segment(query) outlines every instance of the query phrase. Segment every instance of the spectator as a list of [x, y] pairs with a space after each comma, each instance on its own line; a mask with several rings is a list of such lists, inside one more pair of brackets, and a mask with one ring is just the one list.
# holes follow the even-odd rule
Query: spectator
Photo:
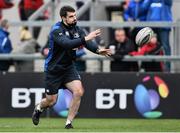
[[[22, 27], [20, 35], [21, 41], [18, 45], [16, 52], [15, 50], [14, 53], [23, 54], [31, 54], [35, 53], [37, 48], [39, 45], [37, 43], [32, 37], [31, 33], [29, 32], [27, 27], [23, 28]], [[16, 61], [15, 64], [15, 70], [18, 72], [30, 72], [34, 70], [34, 65], [33, 61]]]
[[[120, 6], [120, 10], [123, 20], [123, 22], [126, 21], [124, 17], [125, 11], [127, 11], [127, 10], [130, 0], [126, 0], [122, 2], [121, 2]], [[128, 27], [124, 27], [124, 29], [126, 33], [127, 37], [131, 37], [129, 32], [130, 28]]]
[[[171, 22], [172, 20], [172, 15], [171, 10], [172, 4], [172, 0], [150, 0], [152, 1], [149, 9], [147, 17], [147, 21], [167, 21]], [[154, 30], [157, 35], [158, 35], [158, 39], [162, 45], [165, 51], [165, 55], [171, 55], [171, 51], [169, 39], [170, 30], [172, 29], [168, 28], [155, 28]], [[167, 63], [166, 66], [166, 70], [169, 71], [170, 69], [170, 63]]]
[[[130, 53], [130, 55], [134, 56], [143, 55], [163, 55], [162, 45], [159, 44], [161, 43], [158, 43], [156, 35], [154, 35], [149, 43], [143, 45], [139, 50], [140, 51], [135, 51]], [[161, 62], [142, 62], [141, 67], [142, 68], [147, 72], [156, 72], [163, 71], [163, 66]]]
[[150, 4], [150, 0], [131, 0], [124, 14], [124, 19], [127, 21], [145, 21], [147, 16], [148, 9]]
[[138, 66], [136, 62], [125, 62], [121, 60], [123, 57], [123, 56], [127, 55], [131, 52], [135, 50], [135, 48], [134, 44], [131, 40], [126, 37], [124, 29], [118, 29], [116, 30], [115, 31], [115, 39], [111, 44], [110, 43], [108, 47], [112, 50], [113, 55], [112, 56], [114, 59], [114, 61], [111, 61], [111, 71], [136, 71], [138, 70]]
[[[148, 11], [150, 3], [150, 0], [131, 0], [127, 8], [124, 13], [124, 17], [125, 21], [146, 21]], [[141, 28], [135, 28], [131, 31], [128, 31], [131, 33], [129, 33], [131, 37], [131, 38], [134, 42], [135, 38], [135, 37], [138, 32]]]
[[[43, 0], [21, 0], [19, 4], [19, 11], [20, 19], [24, 21], [28, 20], [29, 17], [44, 4]], [[33, 30], [33, 38], [37, 39], [39, 35], [40, 31], [41, 28], [39, 27], [34, 27]], [[40, 18], [39, 16], [37, 20], [43, 20], [47, 18], [44, 17], [44, 13]]]
[[[8, 30], [9, 26], [8, 20], [2, 20], [0, 24], [0, 54], [7, 54], [11, 53], [12, 49], [12, 45], [10, 40], [9, 38], [9, 34]], [[11, 61], [0, 61], [0, 71], [8, 71], [9, 67], [12, 63]]]

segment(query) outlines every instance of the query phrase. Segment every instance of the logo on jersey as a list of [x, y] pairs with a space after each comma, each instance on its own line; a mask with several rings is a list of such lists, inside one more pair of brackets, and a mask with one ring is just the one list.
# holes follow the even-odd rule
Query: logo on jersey
[[66, 36], [70, 36], [70, 35], [68, 31], [66, 31], [65, 34]]
[[77, 33], [76, 33], [72, 36], [75, 38], [79, 38], [81, 36]]
[[59, 36], [62, 36], [63, 34], [64, 33], [59, 33]]

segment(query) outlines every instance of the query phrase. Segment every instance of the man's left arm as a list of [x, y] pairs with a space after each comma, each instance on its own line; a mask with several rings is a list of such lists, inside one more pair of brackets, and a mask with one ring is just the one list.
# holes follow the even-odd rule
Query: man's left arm
[[98, 54], [99, 47], [98, 46], [95, 42], [91, 41], [90, 41], [86, 42], [86, 43], [85, 47], [92, 52]]
[[[98, 49], [99, 49], [97, 44], [91, 40], [89, 41], [87, 41], [86, 44], [84, 44], [85, 47], [92, 52], [98, 54]], [[85, 37], [86, 36], [85, 32], [81, 29], [79, 27], [79, 32], [81, 36], [81, 37]]]

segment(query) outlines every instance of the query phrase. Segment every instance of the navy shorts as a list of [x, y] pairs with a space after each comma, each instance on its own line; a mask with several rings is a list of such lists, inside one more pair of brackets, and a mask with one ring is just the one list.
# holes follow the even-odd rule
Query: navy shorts
[[45, 74], [45, 90], [46, 94], [51, 95], [57, 94], [59, 89], [65, 88], [65, 84], [72, 81], [77, 80], [81, 80], [81, 78], [75, 67], [72, 67], [68, 68], [68, 69], [55, 72], [50, 72], [46, 71]]

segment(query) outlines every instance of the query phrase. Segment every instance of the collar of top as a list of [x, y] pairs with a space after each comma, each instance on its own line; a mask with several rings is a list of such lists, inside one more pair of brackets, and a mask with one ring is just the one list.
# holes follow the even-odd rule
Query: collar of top
[[65, 28], [70, 29], [74, 28], [76, 26], [71, 26], [70, 24], [70, 26], [65, 24], [62, 20], [61, 22], [62, 24]]

